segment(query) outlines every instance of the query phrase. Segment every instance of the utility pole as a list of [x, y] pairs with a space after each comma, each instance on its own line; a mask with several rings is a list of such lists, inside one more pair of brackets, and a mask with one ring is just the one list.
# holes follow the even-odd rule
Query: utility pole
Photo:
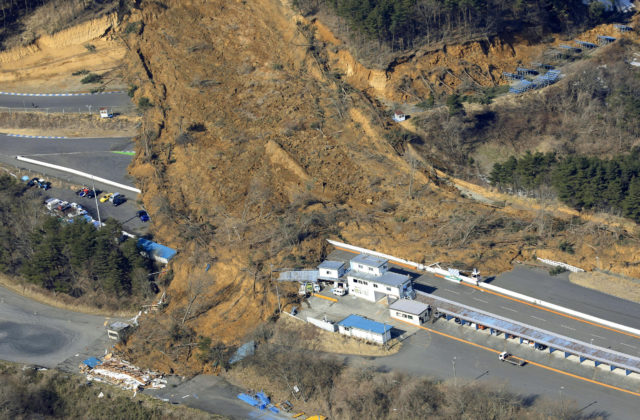
[[[276, 289], [278, 305], [278, 312], [280, 315], [281, 311], [281, 307], [279, 295], [278, 283], [276, 280]], [[273, 265], [274, 264], [270, 264], [270, 282], [272, 281]]]
[[455, 366], [456, 357], [454, 356], [452, 360], [452, 364], [454, 380], [454, 386], [458, 385], [457, 384], [457, 382]]
[[97, 196], [95, 188], [95, 182], [93, 176], [92, 179], [92, 187], [94, 195], [94, 198], [96, 206], [97, 213], [99, 224], [98, 228], [101, 228], [102, 223], [101, 222], [100, 212], [99, 207]]

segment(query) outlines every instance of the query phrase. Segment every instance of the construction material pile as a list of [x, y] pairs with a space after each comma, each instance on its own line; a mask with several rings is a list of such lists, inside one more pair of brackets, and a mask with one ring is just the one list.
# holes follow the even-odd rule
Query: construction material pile
[[[133, 365], [126, 361], [111, 355], [107, 355], [104, 361], [98, 363], [87, 363], [83, 362], [81, 369], [86, 375], [88, 380], [103, 382], [118, 386], [124, 389], [139, 390], [146, 388], [163, 388], [167, 385], [161, 373], [150, 371], [145, 371]], [[88, 360], [94, 360], [94, 358]]]

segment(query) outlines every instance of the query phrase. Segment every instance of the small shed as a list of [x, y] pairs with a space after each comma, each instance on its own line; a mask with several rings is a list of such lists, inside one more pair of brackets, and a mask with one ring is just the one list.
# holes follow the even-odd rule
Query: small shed
[[166, 264], [176, 255], [177, 251], [165, 246], [143, 238], [140, 238], [137, 243], [142, 255], [143, 255], [156, 261]]
[[110, 339], [115, 340], [121, 340], [125, 338], [128, 334], [130, 330], [131, 325], [127, 323], [119, 321], [117, 321], [108, 325], [107, 330], [107, 334]]
[[338, 261], [324, 260], [318, 267], [318, 279], [322, 280], [331, 281], [336, 281], [344, 275], [346, 271], [346, 265], [344, 262]]
[[394, 113], [393, 119], [397, 122], [401, 122], [406, 120], [406, 115], [403, 111], [399, 110], [395, 110]]
[[371, 320], [361, 316], [352, 314], [338, 323], [338, 327], [339, 333], [348, 336], [359, 338], [379, 344], [384, 344], [391, 339], [391, 326]]
[[103, 118], [111, 118], [113, 117], [113, 113], [107, 108], [100, 108], [99, 113], [100, 117]]
[[413, 300], [402, 299], [398, 299], [389, 306], [390, 314], [391, 317], [403, 321], [419, 326], [427, 320], [429, 315], [430, 306], [427, 304]]

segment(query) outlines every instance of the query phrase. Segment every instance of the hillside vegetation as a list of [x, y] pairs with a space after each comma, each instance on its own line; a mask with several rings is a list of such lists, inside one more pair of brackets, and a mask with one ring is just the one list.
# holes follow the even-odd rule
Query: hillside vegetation
[[116, 220], [108, 219], [105, 226], [98, 230], [92, 225], [81, 220], [71, 223], [46, 214], [42, 196], [38, 191], [28, 189], [25, 183], [19, 183], [8, 175], [1, 175], [0, 181], [0, 272], [14, 276], [21, 276], [28, 281], [49, 291], [65, 294], [75, 299], [77, 303], [89, 304], [98, 308], [117, 309], [137, 308], [143, 299], [153, 296], [148, 274], [152, 271], [152, 264], [139, 254], [135, 241], [129, 240], [122, 243], [116, 242], [122, 235], [122, 228]]

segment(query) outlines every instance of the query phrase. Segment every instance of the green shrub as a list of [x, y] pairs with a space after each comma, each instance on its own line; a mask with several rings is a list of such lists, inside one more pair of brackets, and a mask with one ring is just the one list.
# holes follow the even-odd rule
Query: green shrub
[[143, 111], [143, 112], [154, 106], [149, 99], [150, 98], [145, 97], [141, 97], [138, 102], [138, 106], [139, 110]]
[[92, 53], [96, 52], [96, 46], [92, 44], [85, 44], [84, 46], [88, 51]]
[[575, 251], [573, 246], [574, 245], [567, 241], [562, 241], [559, 245], [559, 249], [564, 252], [571, 254], [573, 254], [576, 252]]
[[92, 84], [99, 83], [103, 80], [102, 76], [94, 73], [90, 73], [82, 79], [81, 78], [81, 83], [84, 84]]
[[549, 274], [553, 276], [569, 271], [563, 267], [557, 266], [555, 267], [554, 267], [549, 270]]

